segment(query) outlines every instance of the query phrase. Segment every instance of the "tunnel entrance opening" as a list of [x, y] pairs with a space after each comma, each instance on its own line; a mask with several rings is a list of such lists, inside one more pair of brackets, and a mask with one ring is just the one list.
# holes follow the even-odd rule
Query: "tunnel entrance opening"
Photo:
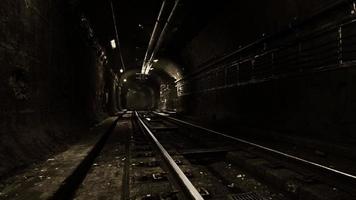
[[155, 91], [153, 88], [139, 84], [135, 83], [134, 86], [125, 88], [125, 91], [123, 96], [124, 100], [124, 107], [129, 110], [152, 110], [156, 107], [157, 103], [157, 96]]
[[168, 60], [162, 59], [162, 60], [154, 64], [151, 72], [148, 76], [144, 76], [140, 75], [138, 70], [131, 70], [126, 72], [122, 75], [120, 79], [121, 95], [120, 97], [121, 101], [121, 109], [134, 110], [161, 110], [176, 111], [179, 109], [180, 105], [177, 91], [176, 80], [180, 79], [182, 74], [180, 68], [173, 62]]

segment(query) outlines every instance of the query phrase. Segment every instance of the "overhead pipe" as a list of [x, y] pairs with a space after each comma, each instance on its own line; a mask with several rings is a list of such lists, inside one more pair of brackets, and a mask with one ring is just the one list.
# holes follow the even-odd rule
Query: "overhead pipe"
[[158, 27], [161, 20], [161, 16], [163, 12], [166, 2], [166, 0], [164, 0], [162, 3], [157, 19], [153, 30], [151, 35], [147, 50], [146, 51], [142, 66], [141, 73], [142, 74], [144, 74], [148, 59], [148, 55], [153, 47], [155, 42], [156, 42], [156, 36], [158, 32]]
[[146, 64], [146, 67], [144, 73], [145, 74], [147, 75], [149, 72], [151, 68], [153, 59], [154, 59], [163, 41], [167, 31], [167, 29], [174, 14], [178, 5], [180, 0], [176, 0], [173, 8], [172, 9], [166, 22], [163, 29], [162, 30], [158, 40], [154, 49], [151, 55], [149, 60]]

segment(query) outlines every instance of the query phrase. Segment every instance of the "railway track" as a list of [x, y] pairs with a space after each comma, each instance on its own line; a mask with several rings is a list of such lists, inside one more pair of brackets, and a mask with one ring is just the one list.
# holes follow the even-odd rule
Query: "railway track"
[[[253, 200], [276, 199], [285, 199], [283, 194], [273, 190], [264, 184], [246, 174], [243, 170], [233, 169], [232, 164], [227, 162], [224, 158], [228, 150], [235, 149], [234, 144], [230, 142], [206, 138], [200, 141], [188, 134], [183, 134], [187, 129], [175, 124], [157, 119], [155, 116], [142, 114], [142, 116], [136, 113], [137, 120], [141, 127], [141, 129], [151, 141], [163, 158], [162, 159], [168, 172], [177, 183], [177, 187], [178, 191], [182, 191], [183, 199], [249, 199]], [[244, 183], [244, 187], [236, 187], [239, 181]], [[174, 164], [173, 160], [178, 160], [179, 166]], [[179, 177], [179, 172], [184, 172], [184, 176]], [[198, 191], [200, 195], [194, 196], [194, 192]], [[221, 173], [222, 169], [225, 173]], [[257, 190], [260, 192], [255, 192]]]
[[[172, 146], [186, 157], [190, 158], [200, 165], [207, 163], [207, 168], [210, 169], [216, 165], [219, 161], [213, 157], [218, 155], [222, 162], [231, 166], [231, 172], [235, 168], [244, 172], [250, 176], [254, 177], [269, 188], [271, 188], [270, 193], [258, 192], [267, 199], [276, 198], [274, 188], [284, 194], [277, 198], [286, 199], [356, 199], [355, 194], [355, 190], [356, 176], [313, 162], [270, 148], [228, 135], [211, 130], [185, 121], [157, 113], [147, 113], [145, 116], [147, 124], [151, 124], [151, 128], [155, 130], [157, 138], [166, 146]], [[174, 131], [162, 131], [166, 125], [178, 128]], [[228, 179], [226, 183], [234, 183], [234, 179]], [[218, 169], [217, 176], [221, 177], [221, 174]], [[210, 158], [210, 163], [205, 161]], [[182, 143], [176, 142], [182, 139]]]
[[[13, 191], [7, 189], [0, 191], [0, 199], [10, 199], [14, 200], [27, 199], [65, 199], [85, 200], [89, 199], [154, 200], [206, 199], [221, 200], [282, 200], [286, 199], [297, 200], [351, 200], [356, 199], [355, 184], [355, 177], [350, 174], [263, 146], [244, 140], [208, 129], [188, 122], [159, 113], [149, 112], [127, 112], [112, 120], [102, 129], [103, 133], [93, 145], [85, 151], [81, 151], [85, 156], [80, 157], [81, 161], [73, 163], [69, 170], [61, 169], [61, 173], [53, 174], [42, 175], [41, 181], [36, 179], [37, 174], [30, 172], [25, 177], [35, 177], [28, 182], [13, 186]], [[46, 163], [41, 168], [46, 169], [50, 166], [57, 166], [52, 163]], [[51, 176], [54, 181], [48, 181]], [[81, 154], [77, 151], [73, 154]]]

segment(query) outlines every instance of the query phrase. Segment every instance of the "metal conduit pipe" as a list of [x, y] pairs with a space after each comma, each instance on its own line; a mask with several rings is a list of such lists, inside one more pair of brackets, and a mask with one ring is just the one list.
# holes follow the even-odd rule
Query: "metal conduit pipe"
[[153, 30], [151, 35], [147, 50], [146, 51], [142, 66], [141, 73], [142, 74], [144, 74], [148, 59], [148, 55], [153, 47], [153, 46], [156, 41], [156, 37], [159, 24], [161, 20], [161, 16], [163, 12], [166, 2], [166, 0], [164, 0], [162, 3], [157, 19]]
[[146, 74], [147, 75], [150, 70], [150, 69], [152, 65], [152, 61], [156, 55], [163, 41], [164, 37], [166, 34], [168, 26], [175, 12], [180, 0], [176, 0], [173, 8], [166, 22], [158, 40], [155, 47], [147, 64], [144, 74]]

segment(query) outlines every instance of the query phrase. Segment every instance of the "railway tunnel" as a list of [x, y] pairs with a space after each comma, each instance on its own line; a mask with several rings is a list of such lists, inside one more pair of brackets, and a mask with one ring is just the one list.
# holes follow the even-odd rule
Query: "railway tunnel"
[[0, 190], [0, 199], [22, 200], [27, 199], [138, 199], [219, 199], [244, 200], [251, 199], [356, 200], [356, 95], [355, 91], [356, 31], [356, 2], [352, 0], [269, 0], [263, 1], [145, 0], [3, 0], [0, 4]]

